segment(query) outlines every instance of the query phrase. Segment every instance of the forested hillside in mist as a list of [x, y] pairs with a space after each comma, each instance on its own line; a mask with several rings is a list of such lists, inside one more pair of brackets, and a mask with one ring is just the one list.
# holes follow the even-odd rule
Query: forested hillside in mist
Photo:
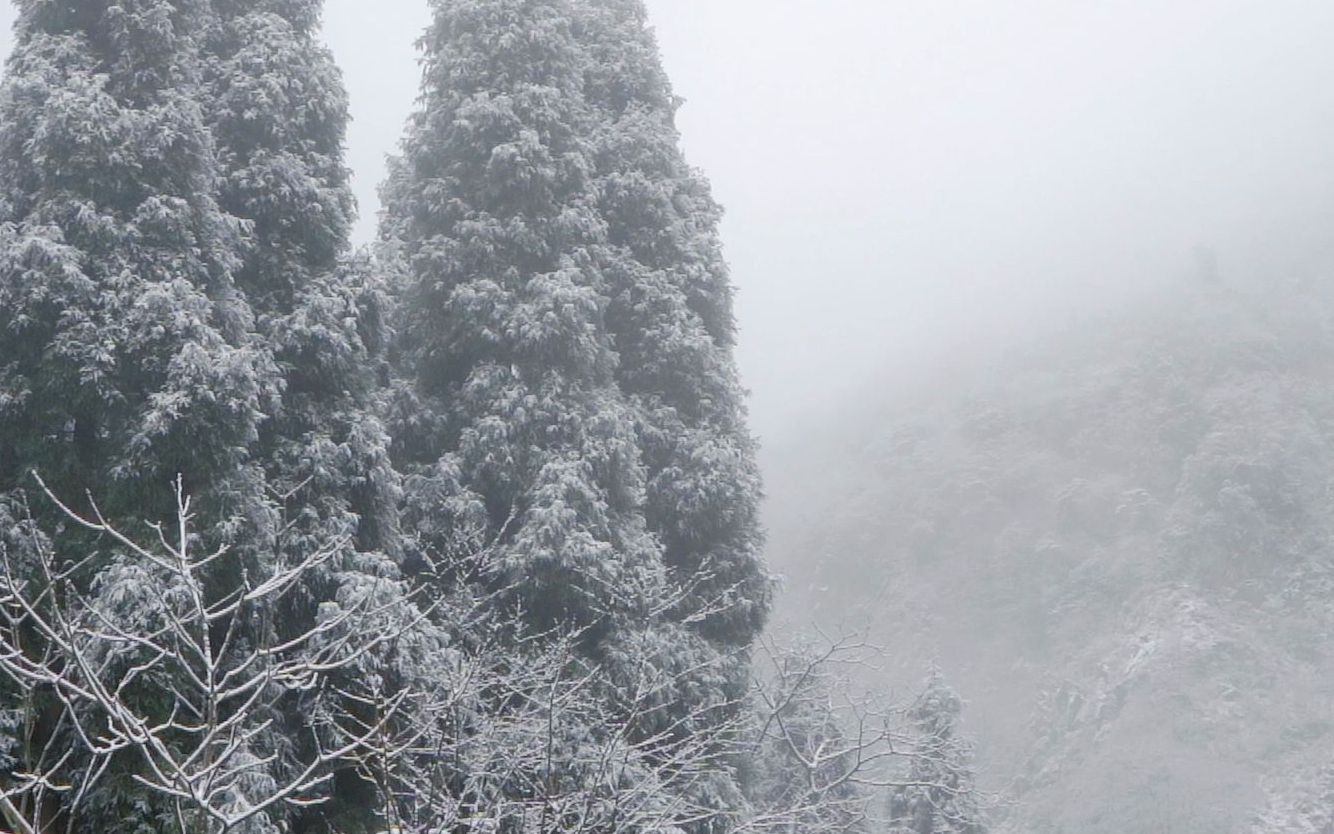
[[787, 577], [786, 614], [795, 621], [813, 615], [830, 626], [872, 620], [871, 634], [891, 647], [890, 677], [911, 682], [924, 665], [936, 661], [969, 701], [967, 728], [978, 738], [985, 781], [1009, 806], [1008, 830], [1070, 834], [1330, 830], [1334, 756], [1334, 559], [1329, 538], [1334, 527], [1334, 290], [1325, 282], [1241, 286], [1202, 282], [1168, 289], [1122, 311], [1053, 332], [985, 361], [955, 363], [952, 374], [923, 368], [924, 385], [884, 387], [862, 401], [843, 403], [839, 417], [768, 450], [772, 563]]

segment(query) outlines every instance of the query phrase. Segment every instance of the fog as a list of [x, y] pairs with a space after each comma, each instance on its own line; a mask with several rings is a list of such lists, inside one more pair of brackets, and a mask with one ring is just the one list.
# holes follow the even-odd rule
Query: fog
[[[1126, 287], [1186, 272], [1195, 245], [1213, 246], [1226, 270], [1243, 271], [1276, 261], [1294, 270], [1330, 246], [1325, 232], [1334, 218], [1334, 164], [1334, 90], [1320, 82], [1334, 71], [1326, 34], [1334, 24], [1334, 7], [1316, 0], [1195, 0], [1107, 3], [953, 1], [650, 0], [669, 74], [685, 104], [678, 119], [691, 162], [704, 169], [728, 212], [723, 237], [739, 291], [740, 358], [758, 433], [776, 438], [796, 415], [846, 394], [869, 374], [927, 361], [937, 350], [1013, 330], [1117, 294]], [[351, 86], [355, 121], [349, 143], [364, 212], [360, 237], [370, 239], [382, 156], [395, 146], [417, 74], [411, 43], [427, 18], [424, 2], [331, 0], [325, 26]]]
[[[1334, 6], [1320, 0], [1190, 0], [1068, 3], [1061, 0], [917, 0], [649, 0], [667, 67], [684, 105], [678, 119], [691, 162], [705, 170], [727, 212], [724, 240], [739, 291], [740, 359], [758, 434], [775, 439], [801, 414], [839, 400], [869, 375], [918, 366], [947, 348], [987, 344], [1117, 296], [1128, 287], [1181, 275], [1199, 243], [1216, 249], [1223, 271], [1303, 270], [1331, 250], [1326, 230], [1334, 219], [1334, 86], [1334, 52], [1328, 49]], [[424, 0], [329, 0], [325, 32], [347, 77], [354, 118], [348, 145], [362, 212], [357, 239], [372, 240], [384, 156], [394, 151], [414, 99], [418, 72], [414, 42], [429, 17]], [[15, 12], [5, 7], [1, 22], [7, 34]]]

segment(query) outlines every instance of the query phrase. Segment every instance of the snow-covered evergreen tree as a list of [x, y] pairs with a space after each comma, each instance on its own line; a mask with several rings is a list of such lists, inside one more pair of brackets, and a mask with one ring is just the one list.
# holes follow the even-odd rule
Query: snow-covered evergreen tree
[[694, 588], [684, 610], [710, 608], [699, 624], [703, 634], [730, 645], [746, 645], [761, 629], [768, 606], [770, 581], [759, 554], [758, 510], [761, 488], [733, 353], [735, 335], [731, 286], [717, 231], [721, 213], [702, 174], [685, 163], [673, 117], [679, 104], [664, 70], [642, 0], [575, 0], [575, 33], [586, 48], [585, 91], [597, 124], [592, 135], [595, 203], [608, 235], [598, 252], [608, 294], [606, 324], [620, 358], [616, 378], [632, 403], [647, 479], [645, 514], [650, 530], [664, 542], [666, 562], [680, 583]]
[[[212, 0], [216, 18], [208, 40], [206, 69], [211, 124], [218, 146], [221, 206], [246, 223], [246, 241], [236, 280], [255, 310], [257, 332], [274, 355], [282, 378], [282, 396], [271, 419], [262, 426], [257, 449], [285, 526], [273, 545], [277, 561], [288, 565], [341, 540], [344, 544], [321, 581], [308, 583], [303, 602], [280, 612], [274, 626], [282, 633], [301, 633], [328, 604], [347, 605], [370, 595], [410, 616], [412, 609], [399, 576], [398, 479], [389, 460], [389, 439], [378, 416], [382, 352], [387, 345], [382, 286], [373, 260], [350, 252], [349, 235], [355, 209], [343, 156], [349, 106], [339, 70], [316, 34], [324, 0]], [[365, 823], [377, 806], [371, 783], [350, 771], [342, 773], [318, 810], [292, 822], [302, 832]], [[279, 727], [297, 749], [310, 737], [303, 728], [309, 703], [296, 699]], [[389, 658], [383, 653], [345, 672], [380, 681]], [[421, 683], [398, 676], [382, 684], [402, 689]], [[349, 680], [334, 688], [357, 690], [365, 681]], [[406, 666], [405, 653], [393, 661], [400, 671]]]
[[315, 38], [323, 0], [214, 0], [218, 20], [209, 40], [208, 81], [211, 125], [218, 144], [221, 206], [247, 224], [247, 239], [236, 281], [254, 308], [260, 337], [274, 354], [282, 376], [282, 400], [272, 419], [262, 427], [259, 447], [269, 470], [271, 485], [314, 549], [330, 536], [355, 531], [362, 547], [396, 550], [396, 489], [388, 458], [387, 435], [374, 415], [381, 349], [385, 346], [382, 291], [371, 260], [350, 254], [349, 233], [355, 209], [342, 153], [349, 108], [340, 75], [329, 52]]
[[606, 227], [590, 194], [592, 178], [591, 113], [583, 98], [582, 58], [563, 0], [463, 0], [437, 4], [434, 24], [424, 38], [426, 61], [423, 106], [410, 125], [402, 160], [386, 191], [389, 214], [385, 232], [400, 242], [407, 269], [401, 300], [402, 368], [408, 382], [396, 427], [396, 454], [408, 477], [409, 513], [429, 550], [445, 553], [454, 537], [479, 530], [504, 541], [498, 553], [508, 576], [521, 578], [519, 599], [538, 628], [562, 622], [606, 629], [621, 619], [646, 617], [664, 593], [662, 549], [643, 521], [644, 475], [631, 407], [616, 383], [617, 354], [604, 321], [609, 292], [598, 262]]
[[[52, 623], [70, 615], [101, 624], [39, 659], [21, 657], [36, 614], [6, 619], [4, 636], [23, 687], [2, 692], [0, 759], [9, 778], [34, 768], [33, 751], [70, 750], [70, 757], [36, 766], [83, 788], [19, 810], [24, 818], [78, 830], [185, 828], [174, 778], [144, 778], [155, 754], [134, 739], [133, 721], [159, 722], [145, 739], [196, 734], [178, 715], [194, 659], [226, 680], [225, 657], [268, 657], [264, 646], [281, 646], [297, 669], [307, 634], [316, 661], [352, 629], [394, 637], [321, 667], [318, 686], [268, 680], [223, 751], [201, 746], [205, 774], [215, 752], [246, 767], [246, 779], [227, 778], [224, 817], [245, 816], [244, 832], [360, 830], [381, 825], [410, 785], [445, 797], [425, 810], [423, 831], [478, 803], [496, 802], [555, 831], [595, 803], [608, 832], [723, 829], [743, 803], [724, 753], [746, 677], [742, 654], [769, 605], [753, 516], [758, 487], [731, 355], [730, 296], [716, 241], [717, 209], [677, 151], [669, 91], [637, 4], [605, 6], [605, 19], [571, 0], [461, 0], [439, 4], [426, 44], [426, 92], [389, 190], [388, 248], [402, 255], [397, 339], [391, 346], [377, 270], [347, 247], [353, 207], [341, 154], [348, 107], [334, 64], [315, 38], [320, 0], [103, 0], [67, 5], [25, 0], [0, 108], [0, 528], [12, 604], [35, 592]], [[157, 613], [183, 606], [209, 622], [208, 610], [232, 612], [215, 658], [210, 626], [172, 628], [201, 657], [152, 660], [150, 683], [114, 645], [152, 647]], [[168, 520], [181, 518], [176, 553], [205, 553], [175, 589], [150, 578], [154, 552], [110, 533]], [[488, 728], [500, 728], [524, 754], [508, 763], [486, 752], [480, 774], [437, 763], [416, 745], [484, 754]], [[384, 757], [385, 779], [324, 753], [360, 733], [406, 747]], [[58, 738], [123, 706], [127, 746], [111, 751]], [[44, 676], [62, 677], [61, 657], [107, 657], [104, 668], [77, 670], [92, 688], [59, 703], [43, 694]], [[319, 810], [243, 809], [296, 778]], [[378, 418], [385, 361], [396, 360], [392, 446]], [[606, 75], [618, 60], [642, 70], [621, 104]], [[273, 605], [243, 604], [264, 578], [286, 577]], [[52, 491], [24, 501], [28, 471], [39, 470]], [[68, 594], [34, 591], [56, 569]], [[408, 581], [431, 593], [429, 611], [415, 608]], [[392, 723], [375, 723], [386, 698], [395, 702]], [[468, 690], [473, 673], [495, 687]]]
[[[190, 0], [56, 3], [24, 0], [0, 98], [0, 492], [8, 502], [6, 540], [37, 541], [31, 526], [46, 527], [57, 562], [83, 566], [77, 580], [114, 616], [140, 616], [116, 575], [132, 569], [132, 557], [93, 532], [59, 524], [49, 501], [21, 497], [38, 470], [56, 494], [85, 510], [92, 495], [109, 521], [131, 529], [172, 518], [176, 475], [195, 498], [201, 547], [232, 545], [239, 558], [253, 556], [278, 528], [253, 451], [264, 417], [274, 409], [281, 385], [270, 351], [254, 337], [254, 314], [233, 279], [240, 262], [240, 225], [218, 207], [214, 144], [202, 113], [199, 35], [211, 25], [208, 5]], [[78, 831], [159, 830], [168, 804], [136, 781], [133, 756], [114, 756], [94, 790], [66, 792], [37, 815]], [[74, 785], [99, 767], [57, 738], [71, 727], [46, 697], [28, 706], [17, 770], [55, 734], [55, 747], [71, 751], [64, 774]], [[165, 717], [171, 706], [166, 682], [147, 705]], [[238, 571], [236, 560], [218, 571]]]
[[[77, 504], [86, 491], [113, 525], [132, 531], [168, 518], [175, 475], [194, 499], [199, 547], [226, 546], [227, 558], [211, 560], [205, 589], [221, 595], [326, 553], [279, 607], [239, 622], [233, 638], [255, 646], [291, 638], [344, 611], [374, 610], [380, 629], [415, 619], [397, 574], [396, 478], [389, 463], [387, 435], [375, 418], [376, 354], [385, 345], [379, 290], [367, 258], [350, 258], [347, 238], [353, 207], [341, 154], [347, 102], [329, 55], [313, 38], [320, 2], [143, 1], [130, 3], [22, 3], [18, 43], [1, 99], [0, 354], [0, 487], [10, 498], [5, 532], [16, 555], [42, 541], [75, 559], [94, 553], [81, 580], [98, 606], [136, 623], [135, 556], [112, 543], [56, 524], [48, 502], [20, 499], [28, 470], [40, 470], [56, 494]], [[253, 772], [255, 779], [284, 779], [314, 755], [316, 716], [340, 706], [295, 689], [264, 698], [273, 709], [238, 753], [273, 762]], [[133, 755], [116, 759], [70, 819], [103, 830], [110, 820], [154, 828], [164, 800], [136, 780]], [[321, 805], [322, 820], [351, 808], [363, 821], [375, 806], [352, 772], [337, 775], [341, 806]], [[329, 689], [351, 692], [378, 677], [386, 649], [347, 665]], [[247, 823], [258, 832], [282, 824], [291, 809], [281, 804]], [[51, 717], [38, 708], [16, 735], [51, 733]], [[146, 690], [135, 710], [170, 709], [170, 702]], [[67, 772], [88, 771], [75, 757]]]
[[[604, 322], [618, 356], [616, 383], [630, 405], [646, 477], [644, 517], [650, 531], [658, 538], [677, 605], [669, 616], [687, 626], [671, 632], [670, 650], [650, 655], [658, 666], [678, 668], [749, 645], [763, 624], [770, 600], [770, 579], [761, 559], [758, 520], [760, 482], [733, 355], [732, 289], [717, 233], [721, 212], [703, 175], [685, 162], [674, 120], [677, 107], [642, 0], [572, 0], [574, 35], [583, 48], [584, 95], [591, 112], [592, 198], [607, 234], [596, 249], [608, 296]], [[674, 707], [663, 710], [663, 718], [679, 722], [705, 702], [713, 707], [684, 724], [705, 737], [739, 716], [723, 703], [739, 704], [748, 683], [747, 663], [715, 663], [700, 666], [708, 672], [667, 690]], [[735, 802], [727, 785], [714, 785], [716, 793], [700, 803], [722, 808]]]
[[[734, 653], [754, 636], [768, 604], [768, 580], [756, 553], [755, 508], [758, 486], [731, 360], [730, 299], [714, 233], [717, 212], [701, 182], [679, 159], [665, 78], [627, 79], [641, 122], [624, 115], [600, 86], [629, 23], [638, 21], [639, 64], [662, 75], [637, 6], [607, 7], [610, 19], [590, 20], [591, 9], [565, 0], [463, 0], [435, 5], [435, 22], [425, 37], [425, 90], [386, 192], [385, 238], [402, 258], [394, 440], [396, 460], [406, 473], [407, 522], [420, 539], [421, 564], [445, 563], [462, 540], [495, 542], [495, 579], [536, 630], [558, 625], [583, 629], [582, 650], [607, 673], [592, 685], [611, 727], [633, 712], [631, 740], [675, 744], [722, 733], [745, 689], [744, 665]], [[702, 827], [717, 825], [742, 802], [733, 777], [720, 767], [676, 801]], [[657, 670], [650, 706], [622, 697], [646, 669]], [[673, 237], [658, 250], [633, 250], [628, 238]], [[659, 175], [663, 181], [636, 191], [632, 185]]]
[[945, 681], [939, 670], [934, 670], [928, 679], [926, 689], [908, 713], [916, 731], [916, 747], [902, 787], [895, 790], [890, 800], [890, 831], [895, 834], [984, 834], [986, 827], [973, 780], [972, 746], [957, 731], [963, 703], [959, 696]]
[[232, 530], [263, 528], [264, 512], [247, 501], [258, 480], [249, 450], [277, 392], [277, 375], [266, 351], [252, 340], [253, 314], [232, 280], [239, 254], [238, 225], [217, 207], [212, 142], [201, 114], [197, 34], [207, 26], [207, 11], [196, 2], [163, 0], [63, 3], [21, 2], [16, 44], [0, 97], [0, 357], [0, 492], [21, 487], [35, 467], [62, 496], [92, 490], [110, 513], [132, 510], [137, 517], [161, 517], [170, 510], [170, 485], [177, 472], [187, 473], [189, 491], [211, 503]]

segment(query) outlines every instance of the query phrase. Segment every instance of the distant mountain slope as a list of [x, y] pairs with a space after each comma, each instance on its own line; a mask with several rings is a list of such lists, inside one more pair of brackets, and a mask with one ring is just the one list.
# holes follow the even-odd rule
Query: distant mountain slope
[[1047, 339], [991, 363], [985, 372], [881, 405], [848, 404], [843, 417], [767, 453], [772, 560], [788, 578], [786, 609], [830, 624], [872, 617], [874, 634], [894, 650], [896, 682], [911, 683], [927, 662], [937, 661], [970, 702], [968, 712], [991, 787], [1006, 795], [1009, 829], [1034, 834], [1130, 834], [1300, 830], [1294, 811], [1329, 782], [1320, 769], [1334, 763], [1334, 381], [1334, 288], [1310, 285], [1243, 289], [1214, 286], [1183, 288], [1128, 311]]

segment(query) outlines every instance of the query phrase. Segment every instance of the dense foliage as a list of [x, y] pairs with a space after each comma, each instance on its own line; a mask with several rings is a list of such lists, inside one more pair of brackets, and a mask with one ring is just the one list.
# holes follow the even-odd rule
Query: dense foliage
[[240, 262], [242, 228], [218, 206], [212, 141], [199, 102], [201, 72], [197, 34], [207, 27], [207, 11], [198, 4], [168, 2], [59, 4], [24, 2], [0, 103], [0, 164], [3, 168], [0, 203], [0, 356], [0, 490], [23, 486], [30, 470], [38, 466], [58, 491], [71, 496], [90, 489], [111, 512], [165, 513], [169, 507], [169, 484], [178, 472], [188, 472], [191, 491], [210, 502], [228, 537], [257, 535], [272, 522], [245, 500], [260, 480], [252, 450], [262, 422], [279, 394], [272, 354], [254, 338], [254, 313], [233, 279]]
[[[235, 281], [245, 229], [218, 206], [213, 141], [201, 109], [202, 70], [198, 34], [207, 28], [210, 12], [204, 4], [148, 1], [131, 4], [22, 2], [16, 43], [0, 98], [0, 223], [0, 489], [6, 500], [7, 536], [18, 571], [34, 563], [38, 548], [59, 546], [62, 560], [89, 560], [82, 582], [111, 623], [121, 626], [142, 616], [146, 589], [136, 584], [134, 562], [115, 546], [76, 528], [52, 544], [36, 537], [31, 525], [56, 518], [49, 503], [23, 500], [34, 470], [40, 471], [56, 493], [86, 508], [85, 494], [96, 496], [103, 514], [122, 521], [167, 519], [171, 511], [171, 484], [179, 472], [199, 502], [201, 534], [253, 557], [264, 551], [278, 529], [255, 450], [261, 425], [281, 394], [273, 354], [255, 335], [255, 314]], [[152, 830], [167, 810], [162, 802], [131, 779], [137, 763], [122, 755], [112, 761], [105, 780], [86, 795], [77, 825], [88, 831], [121, 824], [127, 830]], [[37, 690], [22, 700], [17, 768], [26, 768], [51, 737], [64, 746], [76, 745], [49, 692]], [[65, 768], [76, 784], [96, 763], [82, 759]], [[36, 820], [66, 823], [53, 808], [35, 810]], [[37, 642], [25, 620], [15, 626], [18, 641]], [[6, 689], [16, 709], [19, 693]]]
[[[273, 353], [280, 396], [263, 424], [255, 448], [265, 468], [268, 496], [283, 522], [272, 554], [282, 564], [295, 564], [338, 541], [338, 552], [303, 583], [303, 594], [287, 601], [277, 628], [284, 638], [327, 613], [320, 604], [352, 608], [368, 598], [385, 607], [382, 628], [415, 615], [399, 571], [398, 476], [389, 461], [390, 438], [379, 417], [379, 385], [387, 340], [384, 284], [369, 257], [351, 253], [348, 238], [356, 210], [342, 156], [349, 108], [341, 77], [328, 50], [315, 39], [323, 0], [215, 0], [206, 39], [204, 95], [217, 151], [219, 204], [244, 224], [246, 234], [234, 280], [254, 309], [257, 338]], [[348, 766], [339, 771], [317, 813], [294, 813], [290, 824], [300, 831], [338, 830], [373, 824], [377, 806], [374, 789]], [[394, 663], [406, 668], [395, 682], [404, 687], [415, 672], [399, 652], [382, 650], [374, 663], [356, 664], [327, 684], [344, 692], [377, 678], [376, 663]], [[275, 718], [303, 761], [310, 757], [302, 713], [291, 711]], [[308, 700], [291, 699], [288, 710], [310, 710]], [[414, 639], [432, 642], [436, 636], [421, 633]]]
[[890, 830], [902, 834], [981, 834], [986, 830], [974, 783], [971, 745], [960, 735], [959, 725], [963, 706], [960, 698], [936, 670], [929, 678], [925, 690], [909, 711], [909, 717], [916, 730], [916, 743], [923, 748], [912, 760], [904, 776], [904, 784], [891, 794], [889, 814]]
[[[157, 593], [185, 593], [189, 584], [151, 578], [141, 557], [100, 530], [74, 528], [35, 487], [33, 471], [65, 502], [131, 533], [173, 518], [175, 477], [193, 501], [190, 522], [197, 549], [227, 548], [198, 578], [204, 602], [218, 605], [239, 585], [260, 583], [321, 553], [318, 565], [274, 612], [242, 607], [230, 638], [251, 645], [281, 644], [373, 594], [385, 605], [404, 590], [395, 580], [396, 486], [388, 461], [388, 439], [372, 415], [373, 350], [383, 342], [376, 291], [365, 264], [345, 259], [352, 203], [340, 157], [347, 102], [328, 56], [311, 38], [320, 4], [163, 2], [23, 5], [3, 96], [4, 225], [0, 229], [0, 351], [6, 357], [0, 377], [0, 490], [8, 497], [9, 539], [17, 571], [53, 550], [59, 560], [90, 558], [65, 595], [119, 630], [144, 625], [165, 602]], [[249, 769], [235, 801], [267, 779], [288, 779], [317, 732], [312, 717], [325, 694], [277, 687], [248, 718], [236, 752], [266, 763]], [[101, 831], [113, 824], [156, 829], [167, 816], [165, 800], [140, 784], [146, 762], [124, 750], [113, 757], [71, 820], [61, 819], [61, 797], [46, 797], [56, 822]], [[34, 767], [44, 750], [78, 746], [51, 693], [40, 686], [26, 694], [29, 725], [19, 769]], [[158, 674], [160, 691], [127, 689], [160, 702], [143, 717], [161, 721], [174, 709], [167, 692], [188, 690], [193, 672], [181, 667], [182, 681]], [[94, 755], [64, 763], [64, 778], [87, 778], [104, 764]], [[42, 636], [31, 619], [19, 618], [12, 632], [33, 648]], [[246, 825], [277, 825], [291, 810], [281, 803]], [[223, 645], [209, 662], [229, 663]]]
[[607, 234], [598, 251], [607, 296], [605, 322], [618, 352], [617, 381], [632, 406], [646, 473], [645, 517], [649, 528], [663, 542], [665, 563], [689, 582], [708, 575], [696, 595], [730, 599], [727, 607], [706, 613], [700, 624], [705, 632], [723, 643], [746, 644], [763, 625], [769, 593], [766, 574], [758, 562], [759, 477], [745, 420], [744, 398], [731, 354], [735, 336], [731, 290], [717, 232], [721, 213], [702, 175], [683, 161], [673, 117], [678, 103], [663, 70], [641, 0], [599, 0], [575, 4], [574, 35], [589, 48], [584, 70], [586, 94], [597, 123], [592, 135], [593, 194]]
[[[730, 291], [716, 240], [717, 210], [700, 178], [682, 162], [672, 121], [674, 105], [640, 4], [470, 0], [437, 4], [435, 22], [425, 39], [425, 92], [387, 191], [386, 235], [404, 262], [397, 348], [402, 377], [394, 409], [395, 461], [407, 475], [407, 517], [421, 536], [419, 561], [435, 562], [469, 538], [494, 539], [503, 582], [534, 631], [573, 625], [585, 631], [585, 655], [608, 668], [612, 686], [602, 695], [612, 716], [625, 712], [621, 681], [641, 666], [664, 676], [652, 711], [636, 720], [637, 737], [670, 739], [718, 729], [733, 719], [746, 683], [740, 655], [765, 620], [769, 579], [758, 556], [758, 481], [733, 363]], [[690, 803], [723, 815], [741, 809], [740, 787], [718, 770], [713, 784], [692, 784]]]

